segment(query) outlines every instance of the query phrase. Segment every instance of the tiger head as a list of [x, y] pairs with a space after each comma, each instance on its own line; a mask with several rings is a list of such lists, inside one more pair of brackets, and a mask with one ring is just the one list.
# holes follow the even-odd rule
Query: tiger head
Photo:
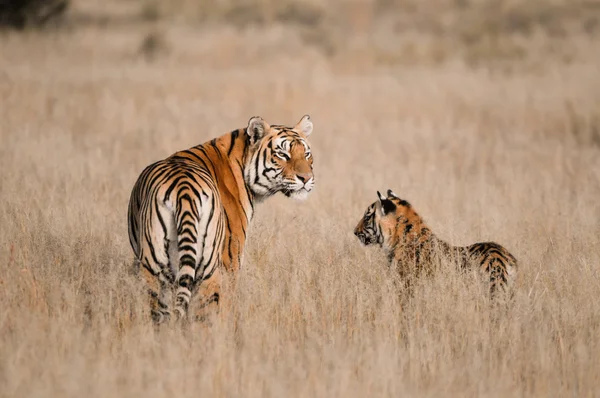
[[278, 125], [271, 126], [260, 117], [251, 118], [246, 129], [247, 138], [249, 143], [246, 167], [244, 173], [246, 182], [256, 196], [265, 197], [281, 192], [287, 196], [297, 199], [305, 199], [314, 186], [313, 159], [310, 145], [307, 140], [313, 129], [313, 125], [309, 116], [305, 115], [294, 127], [289, 127]]
[[399, 227], [403, 225], [403, 232], [413, 234], [424, 225], [420, 217], [408, 202], [400, 198], [388, 189], [386, 198], [379, 192], [377, 192], [378, 200], [371, 204], [365, 212], [362, 218], [354, 229], [354, 233], [358, 238], [362, 244], [367, 245], [377, 244], [382, 245], [387, 242], [390, 242], [397, 233]]

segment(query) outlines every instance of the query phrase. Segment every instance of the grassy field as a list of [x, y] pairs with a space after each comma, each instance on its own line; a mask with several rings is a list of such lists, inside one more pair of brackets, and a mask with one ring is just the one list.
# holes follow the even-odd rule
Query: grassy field
[[[4, 32], [0, 42], [0, 397], [213, 396], [241, 397], [386, 396], [574, 396], [600, 396], [600, 68], [600, 52], [589, 32], [575, 29], [557, 37], [543, 29], [528, 36], [500, 32], [491, 56], [480, 53], [476, 43], [440, 42], [426, 29], [399, 36], [375, 34], [378, 16], [352, 19], [352, 36], [325, 35], [335, 52], [308, 40], [304, 28], [285, 25], [277, 18], [241, 29], [218, 22], [175, 22], [149, 6], [129, 1], [116, 4], [141, 15], [141, 21], [88, 17], [98, 10], [98, 3], [75, 4], [72, 25], [48, 32]], [[129, 270], [133, 255], [128, 243], [126, 213], [130, 191], [140, 171], [151, 162], [244, 125], [253, 114], [273, 123], [293, 124], [306, 112], [312, 116], [316, 189], [304, 203], [277, 196], [258, 207], [250, 232], [245, 263], [236, 286], [226, 286], [222, 311], [213, 324], [155, 331], [147, 317], [142, 284]], [[390, 188], [412, 203], [439, 236], [457, 245], [492, 239], [506, 246], [521, 262], [513, 306], [507, 312], [492, 315], [483, 287], [472, 276], [460, 277], [445, 269], [420, 284], [403, 308], [381, 250], [362, 247], [351, 232], [377, 191]], [[503, 42], [522, 49], [505, 55]]]

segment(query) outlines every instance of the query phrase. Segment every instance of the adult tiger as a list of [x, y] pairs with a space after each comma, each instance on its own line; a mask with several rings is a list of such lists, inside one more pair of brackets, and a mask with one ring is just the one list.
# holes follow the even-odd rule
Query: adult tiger
[[219, 301], [222, 266], [228, 271], [236, 271], [241, 265], [248, 224], [253, 216], [254, 204], [278, 192], [303, 200], [314, 186], [313, 161], [310, 146], [306, 139], [312, 132], [314, 126], [306, 114], [295, 127], [271, 126], [260, 117], [251, 117], [247, 126], [200, 145], [176, 153], [147, 167], [138, 178], [131, 195], [128, 214], [129, 236], [136, 260], [148, 284], [152, 318], [158, 324], [170, 319], [173, 293], [176, 289], [174, 312], [177, 318], [186, 317], [193, 293], [202, 296], [203, 304]]

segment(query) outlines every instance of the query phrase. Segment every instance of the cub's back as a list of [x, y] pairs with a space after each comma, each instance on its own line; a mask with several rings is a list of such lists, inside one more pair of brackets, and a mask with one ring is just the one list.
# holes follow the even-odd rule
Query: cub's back
[[495, 242], [479, 242], [466, 247], [468, 260], [473, 265], [479, 267], [482, 271], [489, 272], [492, 285], [492, 287], [498, 284], [512, 284], [516, 278], [517, 268], [517, 260], [508, 250], [501, 245]]

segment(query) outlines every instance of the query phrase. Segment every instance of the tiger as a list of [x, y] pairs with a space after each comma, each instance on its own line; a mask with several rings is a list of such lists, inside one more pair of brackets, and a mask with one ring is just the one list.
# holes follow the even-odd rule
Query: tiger
[[277, 193], [300, 200], [305, 199], [312, 190], [315, 182], [311, 147], [307, 139], [313, 131], [313, 124], [309, 115], [304, 115], [294, 127], [270, 125], [260, 116], [251, 117], [246, 128], [237, 129], [199, 145], [175, 153], [146, 167], [139, 176], [132, 189], [128, 210], [128, 234], [135, 258], [134, 262], [146, 281], [149, 295], [151, 318], [157, 325], [172, 319], [188, 319], [188, 309], [193, 296], [199, 296], [200, 308], [211, 304], [218, 309], [223, 268], [234, 275], [242, 263], [247, 232], [256, 204]]
[[504, 291], [513, 285], [517, 275], [517, 259], [506, 249], [496, 242], [481, 242], [466, 246], [453, 246], [439, 238], [434, 234], [409, 202], [398, 197], [392, 190], [388, 190], [386, 198], [377, 190], [378, 200], [368, 206], [362, 218], [354, 229], [354, 234], [363, 245], [378, 245], [385, 250], [391, 267], [398, 271], [402, 281], [410, 288], [410, 280], [424, 272], [431, 275], [435, 261], [443, 258], [455, 261], [463, 271], [477, 267], [489, 275], [489, 291], [493, 297], [500, 288]]

